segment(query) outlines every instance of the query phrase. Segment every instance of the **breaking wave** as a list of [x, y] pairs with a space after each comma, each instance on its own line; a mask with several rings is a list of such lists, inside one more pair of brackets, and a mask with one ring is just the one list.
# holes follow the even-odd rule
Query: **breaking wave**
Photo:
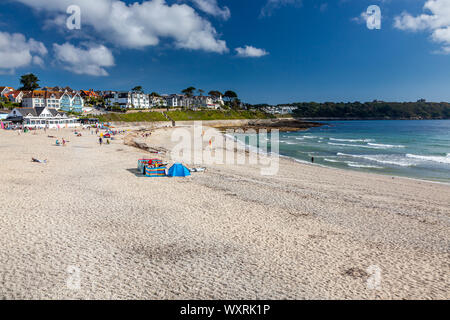
[[361, 164], [353, 162], [347, 162], [347, 165], [351, 167], [360, 168], [367, 168], [380, 169], [384, 169], [384, 167], [377, 166], [373, 165], [369, 165]]
[[341, 156], [359, 158], [379, 163], [386, 164], [394, 165], [404, 167], [409, 167], [414, 166], [417, 164], [415, 162], [409, 161], [405, 158], [393, 158], [388, 155], [355, 155], [349, 154], [339, 153], [336, 155]]
[[364, 145], [346, 144], [338, 143], [328, 142], [329, 145], [341, 146], [348, 147], [361, 148], [378, 149], [384, 149], [383, 147], [373, 146]]
[[403, 145], [394, 145], [384, 144], [368, 143], [368, 145], [376, 147], [385, 148], [405, 148], [405, 146]]
[[431, 161], [439, 163], [450, 164], [450, 157], [448, 153], [447, 156], [427, 156], [410, 154], [406, 154], [406, 157], [409, 158], [421, 160], [426, 161]]
[[333, 138], [328, 139], [331, 141], [346, 142], [372, 142], [375, 140], [371, 139], [343, 139]]

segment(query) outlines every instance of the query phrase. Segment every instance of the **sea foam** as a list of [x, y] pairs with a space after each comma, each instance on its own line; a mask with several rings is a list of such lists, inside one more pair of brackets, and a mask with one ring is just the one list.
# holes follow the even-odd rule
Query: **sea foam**
[[405, 146], [403, 145], [394, 145], [384, 144], [368, 143], [368, 145], [382, 148], [405, 148]]
[[338, 143], [328, 142], [329, 145], [340, 146], [347, 147], [360, 148], [377, 149], [385, 149], [384, 147], [376, 146], [362, 145], [348, 144]]
[[417, 164], [415, 162], [409, 161], [406, 158], [394, 159], [388, 155], [355, 155], [349, 154], [339, 153], [336, 155], [341, 156], [348, 157], [359, 158], [379, 163], [386, 164], [394, 165], [404, 167], [409, 167], [414, 166]]
[[346, 142], [372, 142], [375, 140], [371, 139], [343, 139], [333, 138], [328, 139], [331, 141]]
[[426, 161], [430, 161], [440, 163], [446, 164], [450, 164], [450, 158], [448, 153], [447, 156], [426, 156], [422, 155], [406, 154], [406, 157], [410, 158], [415, 159]]

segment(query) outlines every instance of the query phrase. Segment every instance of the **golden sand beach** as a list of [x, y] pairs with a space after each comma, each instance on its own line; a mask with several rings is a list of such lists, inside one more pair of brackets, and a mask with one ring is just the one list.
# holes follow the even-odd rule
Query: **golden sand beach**
[[[0, 130], [1, 195], [0, 216], [0, 299], [440, 299], [450, 299], [449, 261], [450, 229], [450, 186], [423, 181], [327, 168], [281, 159], [279, 173], [274, 176], [261, 176], [259, 165], [207, 165], [206, 173], [196, 173], [188, 178], [146, 178], [137, 172], [137, 159], [155, 156], [123, 143], [124, 134], [107, 145], [99, 146], [97, 136], [85, 130], [82, 137], [77, 137], [69, 130], [21, 134]], [[175, 145], [170, 139], [174, 129], [158, 129], [144, 141], [150, 146], [170, 149]], [[48, 134], [69, 140], [67, 147], [57, 147]], [[45, 163], [31, 163], [31, 157], [49, 161]], [[74, 274], [79, 283], [79, 287], [73, 287]], [[170, 162], [168, 155], [156, 155]]]

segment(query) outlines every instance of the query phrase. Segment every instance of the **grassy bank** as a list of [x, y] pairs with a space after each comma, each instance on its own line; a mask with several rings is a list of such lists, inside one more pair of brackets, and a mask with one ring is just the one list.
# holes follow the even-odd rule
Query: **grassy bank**
[[211, 110], [199, 111], [192, 111], [188, 110], [186, 111], [174, 111], [168, 112], [169, 117], [176, 121], [192, 121], [201, 120], [205, 121], [210, 120], [226, 120], [249, 119], [266, 119], [274, 117], [263, 112], [257, 111], [256, 112], [250, 111], [232, 111], [234, 110], [226, 111]]
[[[274, 118], [272, 116], [260, 111], [220, 111], [216, 110], [194, 111], [188, 110], [186, 111], [171, 111], [167, 113], [170, 118], [176, 121], [193, 121], [222, 120], [251, 119], [263, 119]], [[145, 122], [168, 121], [161, 112], [139, 112], [137, 113], [127, 113], [129, 114], [114, 113], [98, 116], [99, 122]]]
[[150, 122], [163, 121], [167, 121], [163, 114], [158, 112], [139, 112], [137, 113], [130, 113], [126, 114], [118, 113], [113, 113], [102, 115], [97, 117], [100, 122]]

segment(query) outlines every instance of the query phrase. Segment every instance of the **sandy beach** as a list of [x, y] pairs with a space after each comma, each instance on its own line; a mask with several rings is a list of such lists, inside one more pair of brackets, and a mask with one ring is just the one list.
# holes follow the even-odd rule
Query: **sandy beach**
[[[450, 299], [450, 185], [328, 168], [281, 159], [279, 173], [274, 176], [261, 176], [259, 165], [207, 165], [207, 171], [188, 178], [145, 178], [136, 171], [137, 159], [156, 156], [123, 143], [133, 138], [132, 134], [118, 136], [110, 145], [99, 146], [97, 136], [85, 130], [82, 137], [76, 137], [70, 130], [21, 134], [0, 130], [1, 195], [0, 216], [0, 299]], [[153, 147], [170, 149], [175, 145], [170, 140], [173, 128], [156, 129], [144, 142]], [[67, 147], [57, 147], [48, 134], [69, 140]], [[73, 270], [77, 270], [80, 288], [73, 288]], [[32, 157], [49, 161], [45, 164], [31, 162]], [[167, 161], [172, 162], [168, 155], [156, 155]]]

